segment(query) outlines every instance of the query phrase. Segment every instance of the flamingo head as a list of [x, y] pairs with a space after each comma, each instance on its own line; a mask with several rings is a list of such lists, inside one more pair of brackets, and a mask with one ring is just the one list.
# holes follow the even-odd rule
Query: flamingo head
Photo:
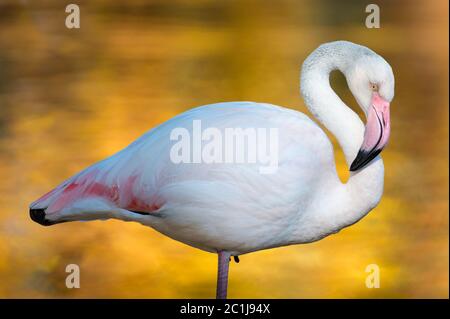
[[364, 167], [368, 164], [381, 152], [388, 142], [390, 134], [390, 103], [394, 96], [394, 76], [391, 67], [383, 58], [372, 51], [369, 51], [357, 60], [348, 71], [346, 76], [349, 87], [356, 100], [365, 113], [367, 120], [362, 144], [357, 155], [350, 167], [350, 171], [357, 171]]

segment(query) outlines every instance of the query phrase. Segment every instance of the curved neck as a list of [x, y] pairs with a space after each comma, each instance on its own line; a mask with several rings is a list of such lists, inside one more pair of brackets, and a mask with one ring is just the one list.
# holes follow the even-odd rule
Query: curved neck
[[341, 71], [346, 77], [352, 61], [357, 58], [358, 51], [354, 50], [353, 45], [343, 45], [337, 46], [332, 43], [321, 46], [310, 55], [305, 61], [302, 68], [301, 79], [301, 91], [307, 106], [310, 111], [337, 139], [345, 155], [346, 161], [349, 166], [356, 156], [363, 141], [364, 130], [364, 126], [358, 115], [345, 104], [332, 89], [329, 81], [330, 73], [335, 70]]
[[[312, 53], [305, 61], [302, 68], [301, 81], [301, 91], [308, 109], [336, 138], [343, 150], [348, 167], [355, 158], [362, 143], [364, 135], [364, 126], [358, 115], [343, 102], [331, 88], [329, 80], [330, 73], [334, 70], [339, 70], [347, 77], [353, 62], [363, 53], [365, 48], [348, 42], [333, 42], [321, 46]], [[370, 211], [380, 200], [383, 190], [384, 169], [382, 160], [379, 156], [370, 164], [356, 172], [352, 172], [348, 181], [343, 187], [339, 187], [335, 194], [328, 194], [336, 196], [336, 200], [341, 204], [342, 219], [338, 223], [346, 225], [354, 223]], [[335, 215], [340, 213], [335, 211]]]

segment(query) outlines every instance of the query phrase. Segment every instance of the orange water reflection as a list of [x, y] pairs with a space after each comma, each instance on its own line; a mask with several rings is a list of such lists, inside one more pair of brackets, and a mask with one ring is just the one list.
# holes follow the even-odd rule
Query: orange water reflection
[[[173, 298], [214, 296], [216, 256], [183, 245], [140, 225], [115, 221], [65, 224], [44, 229], [28, 219], [28, 204], [61, 181], [88, 165], [119, 150], [152, 127], [191, 107], [219, 101], [249, 100], [270, 102], [307, 112], [298, 92], [299, 66], [309, 52], [322, 42], [344, 39], [367, 45], [384, 56], [392, 64], [396, 77], [396, 97], [392, 105], [392, 138], [384, 156], [386, 168], [385, 194], [380, 205], [362, 221], [338, 234], [316, 243], [264, 251], [243, 256], [241, 263], [231, 265], [230, 296], [247, 298], [418, 297], [448, 297], [448, 39], [448, 5], [447, 1], [382, 2], [382, 29], [370, 30], [363, 27], [365, 2], [301, 1], [256, 2], [199, 1], [194, 5], [189, 1], [176, 1], [170, 6], [162, 1], [133, 1], [78, 1], [82, 9], [82, 26], [79, 31], [64, 28], [64, 7], [57, 1], [41, 1], [39, 5], [28, 1], [0, 1], [0, 233], [0, 297], [148, 297]], [[65, 289], [65, 265], [78, 263], [82, 268], [81, 289]], [[381, 289], [365, 288], [365, 266], [372, 263], [381, 266]], [[342, 78], [336, 75], [334, 86], [348, 103], [354, 105]], [[347, 175], [342, 153], [337, 149], [338, 168], [343, 179]]]

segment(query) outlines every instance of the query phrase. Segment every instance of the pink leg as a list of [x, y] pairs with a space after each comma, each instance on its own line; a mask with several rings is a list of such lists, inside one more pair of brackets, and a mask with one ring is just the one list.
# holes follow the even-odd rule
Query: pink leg
[[219, 299], [226, 299], [227, 295], [228, 276], [229, 266], [229, 261], [231, 254], [225, 251], [220, 251], [218, 254], [218, 270], [217, 287], [216, 298]]

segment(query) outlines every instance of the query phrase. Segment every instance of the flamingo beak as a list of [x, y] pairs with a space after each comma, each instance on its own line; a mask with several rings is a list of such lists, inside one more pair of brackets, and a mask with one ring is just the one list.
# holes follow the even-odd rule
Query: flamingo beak
[[350, 171], [356, 171], [364, 167], [369, 163], [381, 152], [388, 142], [390, 134], [390, 119], [389, 102], [385, 101], [376, 91], [372, 94], [371, 106], [368, 112], [367, 123], [365, 128], [364, 139], [361, 147], [356, 157], [350, 167]]

